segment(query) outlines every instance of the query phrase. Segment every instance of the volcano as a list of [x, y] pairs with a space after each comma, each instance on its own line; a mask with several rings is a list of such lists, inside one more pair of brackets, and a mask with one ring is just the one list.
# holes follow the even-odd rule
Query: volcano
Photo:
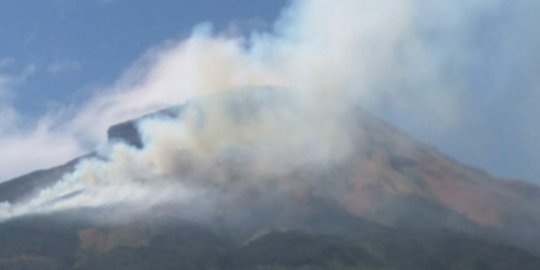
[[[348, 105], [328, 113], [305, 114], [304, 108], [312, 108], [291, 101], [289, 90], [270, 87], [252, 87], [199, 98], [180, 105], [113, 126], [108, 131], [110, 145], [122, 145], [134, 153], [144, 153], [156, 142], [143, 130], [157, 127], [150, 123], [172, 123], [181, 127], [189, 126], [190, 136], [196, 134], [196, 154], [186, 154], [182, 147], [168, 162], [167, 178], [181, 178], [184, 185], [205, 190], [203, 198], [190, 203], [191, 213], [185, 216], [186, 206], [178, 207], [178, 202], [157, 203], [140, 212], [133, 212], [121, 203], [112, 205], [88, 205], [51, 211], [39, 211], [10, 216], [0, 224], [0, 269], [540, 269], [540, 187], [525, 182], [496, 178], [478, 169], [462, 164], [431, 147], [394, 128], [358, 106]], [[97, 151], [51, 169], [37, 171], [0, 184], [0, 199], [9, 213], [12, 206], [22, 205], [43, 194], [43, 190], [54, 190], [66, 175], [76, 175], [83, 163], [95, 160], [107, 164], [115, 160]], [[71, 189], [37, 206], [41, 208], [81, 200], [94, 186], [83, 186], [79, 189]], [[150, 181], [143, 170], [133, 174], [145, 183]], [[118, 215], [130, 217], [117, 220]], [[199, 209], [201, 202], [208, 204]]]

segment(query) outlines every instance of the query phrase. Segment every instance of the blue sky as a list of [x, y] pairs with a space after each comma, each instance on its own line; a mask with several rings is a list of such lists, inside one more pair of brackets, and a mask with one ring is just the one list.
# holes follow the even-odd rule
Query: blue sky
[[[540, 181], [540, 127], [536, 118], [540, 115], [540, 26], [540, 4], [533, 1], [444, 1], [435, 5], [408, 0], [393, 5], [384, 0], [372, 5], [361, 6], [365, 1], [342, 1], [357, 9], [342, 10], [330, 1], [318, 0], [293, 9], [292, 14], [301, 17], [293, 26], [301, 25], [301, 31], [281, 26], [286, 41], [319, 39], [330, 48], [307, 45], [299, 47], [321, 59], [322, 69], [335, 63], [343, 63], [360, 71], [364, 66], [350, 63], [342, 58], [368, 60], [360, 53], [382, 44], [385, 52], [405, 51], [400, 61], [393, 60], [372, 69], [395, 72], [389, 66], [397, 65], [405, 70], [396, 75], [364, 72], [358, 76], [340, 73], [327, 73], [345, 80], [355, 77], [365, 78], [375, 90], [368, 91], [366, 105], [375, 113], [414, 136], [435, 146], [461, 161], [483, 168], [496, 175]], [[123, 87], [124, 80], [136, 88], [138, 69], [157, 70], [139, 63], [147, 54], [158, 63], [158, 68], [176, 60], [175, 46], [184, 39], [195, 36], [193, 48], [199, 47], [198, 36], [205, 45], [205, 34], [193, 34], [193, 27], [202, 22], [212, 22], [215, 34], [243, 36], [255, 30], [259, 33], [271, 33], [275, 22], [288, 1], [282, 0], [255, 1], [251, 0], [212, 1], [208, 0], [162, 0], [158, 1], [132, 0], [5, 0], [0, 3], [0, 107], [0, 147], [0, 166], [18, 168], [0, 176], [13, 176], [29, 169], [49, 166], [88, 150], [99, 140], [99, 136], [85, 134], [104, 132], [99, 129], [89, 131], [79, 127], [78, 119], [86, 119], [76, 108], [105, 103], [97, 95]], [[216, 55], [220, 56], [227, 42], [208, 34], [217, 44]], [[372, 14], [377, 20], [379, 13], [384, 20], [362, 28]], [[28, 145], [14, 157], [7, 148], [20, 145]], [[305, 65], [299, 53], [292, 53], [291, 57]], [[277, 25], [288, 24], [289, 18], [282, 18]], [[348, 84], [362, 88], [368, 85], [356, 82]], [[359, 44], [357, 49], [337, 45]], [[330, 65], [324, 64], [325, 57], [332, 60]], [[62, 149], [52, 156], [44, 154]], [[52, 137], [64, 142], [49, 142]], [[383, 58], [366, 58], [378, 62]], [[357, 36], [362, 42], [350, 41]], [[69, 114], [74, 114], [77, 121], [69, 118]], [[39, 155], [34, 151], [43, 145]], [[343, 71], [339, 66], [331, 70]], [[40, 156], [28, 160], [29, 155]], [[232, 64], [243, 65], [236, 60]], [[15, 140], [20, 137], [28, 140]]]
[[159, 4], [145, 0], [86, 0], [82, 1], [64, 0], [8, 0], [0, 2], [0, 57], [4, 63], [4, 70], [16, 75], [31, 71], [24, 83], [17, 86], [16, 106], [28, 114], [39, 114], [58, 103], [72, 102], [85, 98], [91, 90], [98, 86], [110, 84], [118, 78], [123, 70], [153, 46], [157, 46], [168, 40], [178, 40], [189, 35], [194, 25], [203, 22], [211, 22], [218, 28], [227, 28], [231, 24], [238, 24], [246, 26], [263, 27], [275, 20], [286, 1], [282, 0], [261, 1], [239, 0], [228, 1], [210, 0], [160, 0]]

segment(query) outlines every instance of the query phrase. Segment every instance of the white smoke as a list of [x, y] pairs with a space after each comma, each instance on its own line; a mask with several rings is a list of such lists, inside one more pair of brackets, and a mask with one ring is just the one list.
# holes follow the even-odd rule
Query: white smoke
[[[195, 28], [190, 38], [176, 43], [168, 43], [151, 50], [128, 70], [115, 85], [97, 92], [95, 96], [85, 103], [56, 109], [38, 121], [33, 129], [15, 130], [0, 139], [2, 173], [0, 177], [6, 179], [39, 167], [53, 166], [71, 158], [92, 151], [95, 146], [105, 141], [106, 129], [113, 124], [137, 117], [164, 107], [181, 103], [189, 98], [207, 93], [249, 85], [278, 85], [298, 89], [309, 89], [328, 102], [340, 102], [346, 93], [356, 100], [374, 104], [386, 97], [411, 96], [428, 106], [434, 118], [443, 119], [442, 127], [453, 119], [452, 96], [438, 84], [438, 65], [425, 50], [423, 42], [418, 39], [418, 4], [413, 1], [338, 1], [315, 0], [311, 1], [296, 1], [284, 11], [272, 32], [253, 32], [249, 37], [215, 33], [210, 25], [204, 24]], [[395, 89], [396, 83], [406, 85], [411, 83], [423, 85], [419, 91], [406, 90], [396, 96]], [[435, 105], [430, 105], [431, 95], [445, 100]], [[21, 162], [30, 156], [35, 158], [32, 162]], [[431, 87], [438, 90], [425, 90]], [[31, 149], [44, 149], [37, 152]]]
[[67, 175], [56, 184], [43, 190], [36, 196], [25, 202], [13, 205], [3, 204], [0, 219], [33, 213], [45, 213], [76, 208], [136, 203], [138, 212], [164, 202], [186, 202], [213, 190], [221, 194], [227, 188], [228, 195], [236, 193], [233, 185], [248, 186], [265, 186], [263, 179], [281, 179], [295, 170], [309, 166], [320, 166], [331, 161], [336, 163], [347, 157], [353, 145], [340, 116], [319, 106], [315, 109], [311, 104], [305, 104], [305, 99], [298, 92], [270, 87], [259, 86], [229, 91], [225, 94], [202, 97], [183, 106], [175, 118], [152, 117], [139, 122], [139, 128], [145, 147], [141, 149], [119, 142], [112, 142], [104, 146], [98, 156], [81, 161], [75, 171]]
[[[216, 117], [208, 131], [201, 132], [189, 122], [180, 123], [157, 120], [142, 123], [141, 130], [148, 145], [142, 151], [122, 144], [108, 145], [103, 158], [82, 162], [74, 174], [68, 175], [57, 185], [41, 192], [38, 197], [22, 205], [3, 204], [0, 216], [9, 217], [24, 214], [87, 206], [97, 206], [129, 201], [144, 201], [162, 180], [167, 187], [171, 181], [185, 192], [187, 180], [172, 181], [184, 172], [177, 174], [180, 153], [190, 152], [190, 162], [196, 161], [201, 172], [191, 172], [197, 175], [212, 170], [217, 156], [224, 148], [249, 143], [254, 138], [272, 147], [269, 157], [257, 156], [262, 159], [251, 169], [262, 175], [274, 170], [287, 172], [295, 166], [294, 162], [306, 158], [304, 146], [319, 140], [322, 149], [316, 161], [347, 155], [349, 138], [341, 133], [342, 123], [334, 122], [349, 105], [359, 103], [368, 107], [389, 107], [424, 115], [435, 129], [451, 127], [461, 118], [458, 106], [462, 81], [453, 81], [453, 71], [474, 62], [475, 53], [471, 53], [464, 44], [468, 39], [463, 37], [468, 20], [498, 8], [503, 1], [446, 1], [431, 3], [421, 1], [361, 0], [299, 0], [283, 11], [272, 32], [254, 32], [249, 36], [233, 36], [215, 33], [210, 25], [199, 25], [190, 37], [178, 43], [171, 43], [155, 48], [139, 61], [114, 85], [100, 92], [79, 108], [66, 108], [39, 121], [35, 132], [26, 133], [23, 142], [37, 142], [30, 147], [46, 154], [48, 149], [34, 145], [67, 145], [68, 149], [59, 155], [67, 160], [75, 152], [82, 154], [88, 150], [87, 145], [103, 143], [106, 129], [113, 124], [137, 117], [162, 108], [182, 103], [190, 98], [228, 89], [236, 89], [249, 85], [276, 85], [296, 90], [293, 96], [301, 99], [307, 114], [286, 113], [280, 120], [299, 117], [291, 120], [291, 130], [300, 130], [296, 133], [275, 134], [284, 124], [275, 125], [276, 119], [262, 118], [256, 128], [242, 129], [228, 124], [219, 113], [208, 113]], [[30, 150], [16, 156], [21, 147], [11, 148], [12, 141], [3, 139], [0, 146], [6, 154], [15, 154], [8, 160], [21, 160]], [[56, 203], [47, 202], [72, 193], [70, 199]], [[59, 158], [49, 158], [43, 165], [52, 165], [60, 162]], [[219, 171], [206, 178], [219, 179]], [[1, 159], [4, 166], [10, 166], [7, 158]], [[161, 197], [176, 196], [166, 191]], [[321, 132], [321, 136], [311, 136], [315, 132]]]

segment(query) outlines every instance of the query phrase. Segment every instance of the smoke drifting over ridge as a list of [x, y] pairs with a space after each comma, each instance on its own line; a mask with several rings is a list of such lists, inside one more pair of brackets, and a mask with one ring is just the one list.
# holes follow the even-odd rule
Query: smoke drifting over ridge
[[[210, 25], [197, 26], [191, 37], [178, 43], [169, 43], [151, 50], [143, 57], [114, 85], [99, 92], [86, 103], [58, 109], [38, 121], [33, 129], [7, 133], [0, 142], [4, 155], [0, 158], [5, 169], [1, 178], [8, 178], [35, 168], [55, 165], [78, 154], [83, 154], [93, 150], [93, 146], [104, 141], [105, 130], [113, 124], [140, 116], [164, 107], [181, 103], [191, 97], [206, 93], [248, 85], [278, 85], [320, 93], [325, 99], [332, 98], [339, 92], [337, 100], [342, 100], [343, 93], [353, 94], [367, 103], [383, 93], [385, 89], [373, 89], [382, 81], [398, 80], [405, 77], [399, 74], [407, 70], [400, 59], [407, 56], [396, 55], [396, 48], [410, 43], [414, 48], [410, 52], [422, 52], [421, 43], [414, 40], [414, 5], [410, 2], [399, 3], [364, 1], [342, 1], [338, 2], [318, 1], [297, 1], [284, 11], [271, 33], [252, 32], [248, 37], [214, 33]], [[408, 55], [409, 59], [420, 64], [414, 67], [425, 71], [416, 73], [415, 81], [433, 79], [430, 73], [437, 73], [432, 64], [427, 65], [426, 56]], [[24, 168], [12, 162], [29, 156], [37, 159]], [[438, 105], [435, 110], [449, 115], [450, 106]], [[39, 153], [27, 154], [31, 149], [40, 149], [49, 154], [41, 157]], [[96, 115], [101, 120], [96, 123]], [[446, 100], [443, 105], [452, 103]], [[7, 168], [17, 170], [11, 172]]]
[[[56, 144], [68, 145], [65, 154], [86, 153], [88, 143], [94, 145], [104, 141], [105, 130], [111, 125], [163, 108], [184, 102], [189, 98], [227, 89], [235, 89], [248, 85], [278, 85], [292, 89], [291, 96], [300, 100], [308, 115], [288, 113], [281, 120], [291, 117], [304, 117], [291, 122], [301, 131], [298, 138], [274, 139], [268, 145], [277, 145], [276, 153], [301, 145], [315, 131], [329, 132], [320, 143], [325, 150], [318, 161], [346, 155], [348, 138], [335, 138], [334, 134], [341, 134], [342, 122], [335, 122], [348, 107], [357, 103], [373, 108], [390, 104], [398, 110], [404, 108], [417, 108], [417, 114], [429, 113], [438, 130], [454, 126], [463, 116], [459, 107], [462, 89], [467, 82], [454, 79], [460, 76], [453, 69], [474, 65], [476, 52], [470, 50], [467, 24], [486, 13], [495, 12], [503, 7], [503, 1], [446, 1], [434, 4], [417, 1], [342, 1], [308, 0], [295, 2], [283, 12], [272, 33], [253, 32], [248, 38], [214, 33], [210, 25], [202, 25], [196, 28], [190, 38], [179, 43], [172, 43], [153, 49], [104, 94], [98, 94], [79, 109], [70, 108], [50, 115], [39, 121], [35, 132], [25, 133], [21, 141], [19, 134], [7, 134], [0, 143], [3, 150], [16, 156], [22, 144], [39, 145]], [[184, 147], [201, 154], [201, 164], [213, 164], [215, 156], [205, 157], [205, 151], [215, 152], [223, 138], [216, 138], [216, 133], [206, 137], [205, 147], [192, 145], [190, 140], [203, 140], [205, 134], [190, 134], [195, 131], [182, 124], [168, 121], [152, 121], [141, 124], [142, 133], [150, 143], [145, 149], [139, 150], [120, 144], [104, 146], [104, 160], [93, 160], [83, 163], [75, 173], [66, 177], [58, 186], [45, 191], [33, 202], [19, 206], [3, 205], [5, 216], [29, 213], [38, 205], [45, 205], [43, 211], [121, 202], [130, 198], [146, 199], [150, 193], [157, 194], [147, 185], [140, 185], [138, 180], [151, 179], [158, 182], [166, 179], [175, 160], [169, 158]], [[256, 133], [249, 129], [239, 131], [218, 125], [218, 131], [234, 139], [272, 136], [264, 132], [277, 130], [273, 121], [261, 121]], [[68, 205], [46, 205], [51, 199], [75, 193]], [[291, 158], [283, 159], [273, 157], [269, 160], [288, 161], [283, 164], [272, 164], [272, 171], [284, 167], [285, 172]], [[90, 187], [98, 187], [95, 193], [77, 193]], [[156, 147], [165, 141], [179, 147]], [[515, 9], [520, 10], [528, 8], [527, 4], [515, 4]], [[5, 158], [3, 167], [11, 169], [10, 159]], [[98, 189], [102, 186], [113, 186], [106, 192]], [[300, 128], [295, 125], [304, 122], [307, 127]], [[167, 149], [173, 153], [155, 153]], [[265, 168], [256, 167], [258, 172], [265, 172]], [[50, 160], [52, 165], [64, 160]]]
[[322, 109], [320, 103], [315, 107], [289, 90], [272, 87], [247, 87], [199, 98], [181, 106], [173, 119], [158, 115], [139, 121], [139, 130], [144, 141], [142, 149], [120, 142], [111, 142], [102, 148], [97, 157], [82, 161], [73, 173], [67, 175], [57, 184], [40, 192], [37, 196], [19, 204], [3, 204], [2, 219], [30, 213], [42, 213], [79, 208], [136, 204], [137, 212], [164, 203], [174, 202], [192, 205], [199, 200], [235, 201], [242, 190], [253, 188], [263, 193], [273, 189], [265, 186], [276, 184], [286, 191], [290, 188], [289, 184], [277, 179], [288, 178], [294, 171], [312, 167], [319, 167], [345, 159], [353, 148], [353, 143], [346, 125], [350, 124], [341, 112]]

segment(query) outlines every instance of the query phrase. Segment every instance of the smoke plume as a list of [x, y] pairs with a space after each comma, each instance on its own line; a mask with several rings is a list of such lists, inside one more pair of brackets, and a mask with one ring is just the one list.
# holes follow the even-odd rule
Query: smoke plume
[[[456, 127], [463, 117], [460, 105], [468, 82], [458, 78], [478, 61], [477, 47], [466, 43], [471, 40], [470, 24], [487, 14], [495, 13], [506, 5], [503, 1], [447, 1], [432, 3], [417, 1], [363, 0], [302, 0], [293, 2], [282, 13], [271, 32], [253, 32], [246, 36], [216, 33], [208, 23], [196, 27], [189, 38], [180, 42], [163, 44], [151, 50], [128, 70], [115, 85], [101, 91], [84, 104], [58, 110], [37, 122], [35, 132], [15, 133], [0, 141], [0, 146], [7, 153], [21, 151], [10, 146], [10, 139], [17, 137], [22, 144], [60, 144], [70, 146], [65, 152], [83, 154], [98, 144], [98, 157], [82, 161], [75, 171], [27, 202], [14, 205], [0, 204], [0, 218], [85, 207], [96, 207], [126, 203], [149, 206], [166, 201], [186, 202], [232, 185], [238, 185], [234, 179], [248, 179], [255, 182], [293, 173], [299, 167], [324, 165], [346, 159], [354, 148], [347, 116], [351, 108], [359, 105], [376, 110], [383, 108], [408, 111], [411, 118], [421, 115], [436, 131]], [[135, 118], [157, 110], [184, 103], [194, 97], [200, 97], [185, 105], [177, 118], [164, 119], [156, 117], [141, 121], [138, 127], [146, 145], [141, 149], [117, 142], [104, 143], [105, 130], [113, 124]], [[248, 117], [228, 114], [235, 102], [257, 102], [253, 111], [244, 112]], [[242, 167], [238, 177], [224, 175], [228, 166]], [[247, 90], [262, 85], [277, 86], [251, 94]], [[516, 4], [518, 11], [528, 5]]]

